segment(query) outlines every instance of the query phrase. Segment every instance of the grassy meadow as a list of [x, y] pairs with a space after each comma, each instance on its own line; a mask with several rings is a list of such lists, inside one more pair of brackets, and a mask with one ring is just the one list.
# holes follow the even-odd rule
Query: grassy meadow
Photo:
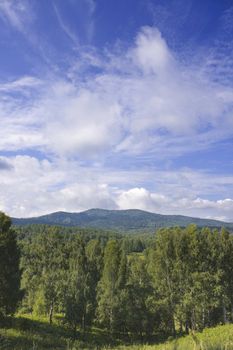
[[[108, 334], [101, 330], [94, 328], [85, 335], [77, 333], [77, 340], [72, 340], [72, 333], [62, 323], [58, 316], [53, 325], [49, 325], [46, 319], [40, 318], [35, 319], [28, 316], [20, 316], [13, 319], [9, 319], [7, 324], [0, 328], [0, 349], [19, 350], [43, 350], [50, 349], [57, 350], [61, 349], [68, 350], [86, 350], [90, 349], [95, 350], [173, 350], [233, 350], [233, 325], [227, 325], [206, 329], [201, 333], [196, 333], [193, 335], [185, 336], [174, 339], [170, 338], [165, 342], [151, 345], [143, 344], [130, 344], [130, 341], [125, 339], [119, 339], [115, 334], [113, 338]], [[123, 345], [123, 343], [128, 343], [128, 345]]]

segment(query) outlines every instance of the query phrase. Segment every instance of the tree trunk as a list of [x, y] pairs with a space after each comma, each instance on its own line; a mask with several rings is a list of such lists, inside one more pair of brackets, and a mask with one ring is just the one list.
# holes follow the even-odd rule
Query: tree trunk
[[206, 314], [204, 306], [202, 309], [202, 324], [203, 330], [205, 328], [206, 324]]
[[140, 339], [142, 345], [144, 340], [143, 336], [143, 333], [140, 329]]
[[183, 323], [181, 320], [179, 323], [179, 333], [182, 334], [183, 332]]
[[192, 332], [195, 332], [196, 328], [196, 317], [195, 310], [192, 311], [191, 320], [191, 328]]
[[174, 316], [172, 313], [171, 320], [171, 330], [174, 337], [176, 337], [176, 332], [175, 325]]
[[50, 306], [49, 317], [49, 324], [52, 324], [53, 320], [53, 316], [54, 306], [54, 301], [53, 299]]
[[84, 312], [82, 319], [82, 324], [83, 336], [85, 336], [86, 328], [86, 315]]
[[207, 326], [210, 327], [211, 325], [210, 312], [209, 308], [207, 311]]
[[77, 337], [77, 325], [75, 324], [73, 328], [73, 339], [75, 340]]
[[224, 324], [228, 323], [227, 315], [226, 308], [224, 301], [223, 302], [222, 308], [223, 316], [223, 322]]
[[110, 330], [111, 335], [113, 332], [113, 310], [111, 307], [110, 312], [109, 322]]

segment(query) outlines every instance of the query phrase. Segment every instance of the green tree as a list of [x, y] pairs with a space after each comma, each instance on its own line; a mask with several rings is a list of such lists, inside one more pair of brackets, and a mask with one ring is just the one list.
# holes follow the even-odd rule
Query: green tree
[[120, 247], [120, 243], [115, 240], [111, 240], [107, 242], [104, 253], [104, 263], [103, 272], [102, 276], [98, 285], [98, 299], [97, 318], [100, 324], [104, 326], [111, 332], [118, 330], [125, 327], [124, 305], [125, 297], [125, 290], [124, 290], [126, 278], [125, 276], [126, 272], [126, 259]]
[[88, 242], [86, 246], [86, 253], [88, 265], [88, 269], [89, 279], [88, 281], [90, 285], [88, 296], [89, 301], [88, 304], [86, 321], [88, 325], [91, 325], [94, 320], [97, 306], [97, 288], [99, 280], [100, 280], [103, 268], [103, 249], [101, 245], [99, 240], [95, 239], [93, 239]]
[[179, 296], [178, 285], [179, 282], [175, 265], [176, 252], [175, 243], [175, 231], [172, 229], [163, 228], [165, 229], [161, 229], [157, 232], [155, 249], [149, 254], [149, 258], [148, 269], [150, 275], [157, 299], [156, 302], [159, 308], [163, 310], [163, 314], [166, 315], [166, 330], [175, 335], [175, 312], [176, 308], [177, 300]]
[[26, 310], [33, 312], [38, 312], [38, 310], [45, 311], [48, 316], [50, 324], [53, 322], [54, 311], [59, 310], [61, 307], [63, 293], [65, 286], [66, 278], [65, 278], [68, 267], [68, 263], [65, 248], [65, 237], [59, 233], [55, 227], [50, 227], [47, 231], [38, 234], [22, 243], [22, 258], [21, 265], [24, 271], [22, 281], [22, 286], [26, 289], [26, 293], [23, 305]]
[[20, 284], [21, 272], [19, 266], [20, 252], [17, 244], [16, 235], [14, 231], [11, 227], [11, 221], [9, 217], [4, 214], [5, 213], [0, 212], [0, 312], [3, 316], [13, 314], [16, 310], [18, 303], [22, 297], [22, 293], [20, 290]]
[[69, 267], [67, 285], [67, 291], [65, 297], [64, 303], [65, 307], [65, 318], [68, 323], [74, 331], [74, 335], [76, 335], [77, 326], [81, 327], [84, 333], [86, 329], [86, 325], [89, 324], [93, 316], [93, 309], [95, 310], [96, 299], [93, 296], [93, 287], [95, 293], [95, 283], [92, 279], [92, 271], [86, 254], [85, 245], [83, 241], [78, 238], [73, 240], [70, 246], [71, 250], [69, 260]]
[[127, 287], [128, 297], [126, 305], [126, 310], [125, 314], [127, 331], [135, 335], [139, 335], [142, 339], [144, 335], [148, 335], [152, 333], [153, 329], [153, 324], [154, 320], [152, 312], [152, 305], [151, 300], [153, 291], [148, 273], [146, 268], [146, 264], [145, 259], [137, 256], [130, 257]]

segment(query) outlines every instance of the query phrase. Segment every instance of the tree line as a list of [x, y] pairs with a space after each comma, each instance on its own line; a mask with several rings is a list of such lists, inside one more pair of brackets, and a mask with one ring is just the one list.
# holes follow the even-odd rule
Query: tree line
[[117, 333], [135, 338], [149, 339], [151, 335], [173, 335], [233, 321], [233, 236], [224, 229], [220, 230], [198, 229], [194, 224], [184, 228], [165, 228], [158, 230], [148, 246], [147, 237], [142, 236], [135, 239], [121, 236], [107, 239], [94, 238], [85, 239], [83, 235], [63, 233], [60, 228], [50, 227], [16, 241], [17, 235], [11, 227], [9, 218], [2, 213], [0, 219], [0, 316], [12, 315], [18, 307], [19, 312], [43, 315], [47, 315], [49, 322], [53, 323], [54, 315], [61, 314], [64, 322], [76, 334], [77, 329], [81, 329], [85, 334], [86, 329], [94, 325], [102, 328], [113, 334]]

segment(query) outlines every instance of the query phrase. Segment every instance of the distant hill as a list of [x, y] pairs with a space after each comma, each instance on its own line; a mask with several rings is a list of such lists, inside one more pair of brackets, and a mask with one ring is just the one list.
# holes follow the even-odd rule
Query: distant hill
[[163, 215], [134, 209], [126, 210], [115, 210], [93, 209], [92, 209], [78, 213], [57, 212], [37, 217], [29, 218], [12, 218], [13, 224], [16, 225], [43, 224], [63, 226], [76, 226], [86, 228], [94, 228], [118, 231], [136, 232], [140, 231], [149, 232], [153, 232], [157, 229], [163, 227], [179, 226], [183, 227], [193, 223], [200, 227], [206, 226], [219, 228], [223, 226], [233, 231], [233, 223], [226, 223], [221, 221], [196, 218], [178, 215]]

